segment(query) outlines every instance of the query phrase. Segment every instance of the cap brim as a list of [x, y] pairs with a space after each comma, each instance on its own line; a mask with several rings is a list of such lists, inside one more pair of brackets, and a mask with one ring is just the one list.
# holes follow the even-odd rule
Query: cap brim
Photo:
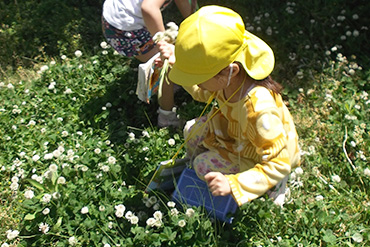
[[206, 81], [211, 78], [217, 74], [192, 74], [186, 73], [182, 71], [176, 66], [176, 61], [169, 73], [169, 79], [176, 84], [180, 85], [181, 86], [191, 86], [200, 84]]

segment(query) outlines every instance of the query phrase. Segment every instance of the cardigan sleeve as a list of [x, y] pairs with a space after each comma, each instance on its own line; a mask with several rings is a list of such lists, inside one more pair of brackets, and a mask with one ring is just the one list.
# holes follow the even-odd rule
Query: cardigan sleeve
[[245, 128], [243, 132], [255, 148], [255, 151], [261, 159], [251, 169], [235, 174], [226, 175], [231, 187], [232, 193], [239, 206], [245, 203], [255, 199], [262, 195], [277, 184], [286, 176], [290, 173], [291, 169], [289, 154], [287, 150], [287, 138], [279, 111], [273, 97], [267, 89], [264, 89], [262, 95], [257, 95], [251, 96], [251, 100], [247, 104], [248, 114], [246, 119], [246, 123], [241, 123]]

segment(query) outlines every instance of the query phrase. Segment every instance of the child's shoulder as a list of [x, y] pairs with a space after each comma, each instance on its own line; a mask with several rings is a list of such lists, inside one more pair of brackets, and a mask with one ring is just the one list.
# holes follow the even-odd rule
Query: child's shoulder
[[253, 108], [255, 112], [258, 112], [268, 108], [275, 107], [276, 107], [276, 103], [275, 98], [272, 92], [266, 88], [261, 86], [255, 86], [249, 93], [249, 101]]

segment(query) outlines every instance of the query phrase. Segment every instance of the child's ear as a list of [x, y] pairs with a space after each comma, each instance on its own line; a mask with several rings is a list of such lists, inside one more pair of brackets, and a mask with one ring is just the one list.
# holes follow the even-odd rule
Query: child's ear
[[229, 70], [230, 71], [232, 65], [232, 70], [233, 68], [232, 72], [231, 77], [234, 77], [239, 74], [240, 70], [240, 66], [242, 66], [238, 63], [232, 63], [231, 65], [230, 63]]

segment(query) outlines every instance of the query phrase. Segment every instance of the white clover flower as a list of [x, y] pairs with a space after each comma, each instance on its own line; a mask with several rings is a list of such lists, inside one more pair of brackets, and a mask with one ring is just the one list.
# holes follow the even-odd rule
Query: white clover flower
[[46, 215], [50, 213], [50, 209], [49, 208], [45, 208], [42, 212], [45, 216]]
[[352, 237], [352, 238], [355, 242], [360, 243], [363, 241], [363, 236], [359, 233], [355, 233]]
[[178, 222], [178, 226], [182, 228], [183, 227], [186, 225], [186, 221], [185, 220], [181, 220]]
[[108, 46], [107, 42], [104, 41], [100, 43], [101, 48], [105, 49], [109, 48], [109, 44]]
[[17, 230], [10, 230], [6, 231], [7, 235], [7, 239], [11, 240], [17, 237], [18, 237], [19, 233], [19, 231]]
[[82, 52], [80, 50], [76, 50], [75, 53], [74, 53], [77, 58], [81, 57], [82, 56]]
[[86, 206], [84, 206], [81, 210], [82, 215], [83, 214], [87, 214], [89, 211], [88, 207]]
[[115, 164], [116, 162], [116, 161], [115, 157], [111, 156], [109, 157], [108, 158], [108, 163], [111, 164]]
[[370, 169], [369, 168], [365, 168], [364, 171], [364, 175], [366, 176], [370, 176]]
[[127, 211], [125, 215], [125, 218], [128, 219], [129, 219], [133, 216], [135, 215], [131, 212], [133, 211]]
[[138, 224], [139, 220], [139, 218], [137, 216], [133, 215], [130, 219], [130, 223], [134, 225]]
[[353, 14], [352, 17], [353, 20], [358, 20], [359, 19], [359, 15], [357, 14]]
[[13, 84], [9, 83], [7, 85], [8, 90], [9, 89], [14, 89], [14, 88]]
[[53, 172], [57, 172], [58, 168], [59, 167], [55, 164], [51, 164], [49, 167], [49, 171]]
[[64, 94], [72, 94], [73, 92], [70, 88], [66, 88], [64, 92]]
[[129, 134], [129, 138], [130, 140], [134, 140], [135, 138], [135, 134], [131, 132]]
[[171, 146], [175, 145], [175, 140], [172, 138], [171, 137], [168, 141], [168, 144]]
[[18, 183], [19, 182], [19, 178], [17, 176], [13, 176], [11, 180], [12, 183]]
[[297, 175], [302, 175], [303, 173], [303, 169], [301, 167], [297, 167], [294, 171]]
[[149, 201], [151, 205], [155, 205], [153, 204], [157, 203], [157, 198], [154, 196], [150, 196], [152, 197], [148, 198], [148, 203]]
[[122, 218], [124, 215], [124, 214], [126, 207], [122, 204], [117, 205], [115, 207], [116, 211], [115, 214], [118, 218]]
[[161, 220], [163, 216], [163, 215], [161, 211], [156, 211], [156, 213], [155, 211], [153, 215], [156, 220]]
[[28, 126], [33, 126], [37, 123], [33, 120], [30, 120], [28, 124]]
[[149, 150], [149, 147], [143, 147], [142, 151], [143, 150], [145, 152]]
[[100, 154], [101, 153], [101, 149], [97, 148], [95, 149], [94, 150], [95, 155], [96, 154]]
[[77, 245], [78, 241], [76, 237], [73, 236], [69, 238], [68, 241], [71, 246], [73, 246]]
[[167, 202], [167, 206], [171, 208], [174, 208], [176, 205], [176, 203], [172, 201], [168, 201], [170, 202]]
[[156, 219], [152, 218], [148, 218], [146, 222], [147, 225], [151, 227], [153, 227], [156, 222]]
[[153, 209], [155, 210], [159, 210], [160, 209], [160, 205], [161, 204], [157, 203], [153, 205]]
[[108, 53], [108, 51], [107, 50], [103, 50], [101, 53], [103, 54], [101, 55], [107, 55]]
[[172, 208], [171, 211], [170, 210], [172, 216], [176, 216], [180, 213], [179, 212], [176, 208]]
[[358, 30], [354, 30], [353, 32], [353, 36], [356, 37], [360, 36], [359, 35], [359, 31]]
[[110, 168], [108, 165], [103, 165], [101, 168], [102, 171], [107, 172], [111, 169]]
[[190, 208], [188, 208], [185, 213], [188, 217], [193, 217], [195, 213], [194, 209]]
[[19, 184], [17, 183], [11, 183], [10, 188], [13, 192], [14, 191], [18, 190], [19, 186]]
[[341, 180], [340, 176], [336, 175], [334, 175], [331, 177], [332, 181], [333, 181], [337, 183], [341, 182]]
[[315, 197], [316, 202], [317, 201], [321, 201], [324, 200], [324, 197], [321, 195], [319, 195]]
[[42, 201], [45, 203], [49, 203], [51, 200], [52, 196], [50, 194], [46, 194], [42, 197]]
[[53, 154], [52, 153], [48, 153], [44, 155], [44, 159], [47, 160], [49, 160], [53, 158]]
[[39, 231], [40, 231], [45, 234], [49, 231], [49, 225], [46, 223], [40, 223], [39, 227]]
[[5, 241], [1, 246], [2, 247], [9, 247], [9, 243], [8, 245]]
[[46, 65], [42, 65], [44, 66], [41, 66], [40, 71], [42, 73], [49, 69], [50, 68]]
[[145, 137], [148, 137], [149, 139], [150, 136], [148, 132], [149, 131], [144, 131], [146, 130], [142, 131], [142, 135]]
[[55, 199], [59, 199], [61, 196], [62, 195], [58, 192], [54, 192], [52, 195], [53, 198]]
[[24, 193], [25, 198], [28, 199], [32, 199], [34, 196], [34, 191], [30, 190], [26, 190]]
[[66, 131], [62, 131], [61, 135], [62, 133], [62, 137], [64, 137], [68, 136], [68, 132]]

